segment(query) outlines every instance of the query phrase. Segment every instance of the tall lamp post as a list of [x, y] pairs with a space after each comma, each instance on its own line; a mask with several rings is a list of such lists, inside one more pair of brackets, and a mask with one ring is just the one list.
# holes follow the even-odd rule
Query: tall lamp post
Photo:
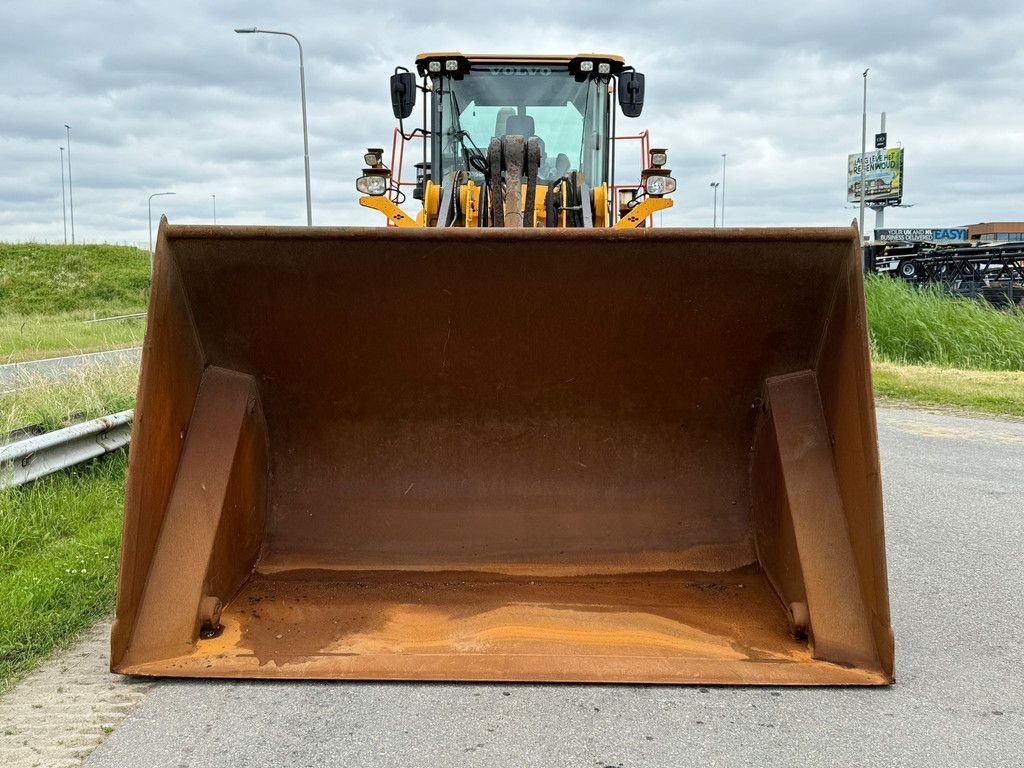
[[711, 182], [710, 186], [714, 191], [713, 218], [713, 228], [717, 226], [717, 212], [718, 208], [717, 199], [717, 193], [720, 182]]
[[213, 222], [215, 226], [217, 222], [216, 207], [216, 194], [211, 194], [213, 210]]
[[62, 206], [64, 237], [64, 241], [65, 247], [68, 243], [67, 214], [65, 191], [64, 160], [64, 147], [60, 147], [61, 179]]
[[301, 107], [302, 111], [304, 154], [307, 226], [312, 226], [310, 175], [308, 139], [308, 131], [305, 88], [303, 51], [301, 43], [295, 35], [287, 32], [259, 29], [254, 27], [233, 30], [239, 34], [270, 34], [290, 37], [297, 43], [299, 51]]
[[865, 69], [863, 73], [863, 101], [862, 124], [862, 142], [860, 176], [859, 217], [859, 229], [862, 247], [865, 239], [864, 232], [865, 197], [866, 189], [866, 111], [867, 85], [867, 76], [870, 69]]
[[71, 244], [75, 245], [74, 215], [73, 202], [73, 189], [72, 182], [71, 159], [70, 132], [70, 126], [66, 124], [64, 126], [67, 132], [67, 153], [68, 175], [68, 189], [71, 219]]
[[154, 256], [152, 228], [152, 198], [159, 196], [164, 196], [175, 195], [175, 192], [158, 192], [150, 195], [148, 199], [149, 221], [149, 241], [151, 260], [151, 274], [153, 269], [153, 260]]
[[721, 210], [722, 214], [721, 218], [722, 226], [725, 227], [725, 194], [726, 188], [725, 184], [726, 176], [726, 160], [727, 156], [724, 152], [721, 156], [723, 161], [722, 180], [721, 182], [722, 196]]

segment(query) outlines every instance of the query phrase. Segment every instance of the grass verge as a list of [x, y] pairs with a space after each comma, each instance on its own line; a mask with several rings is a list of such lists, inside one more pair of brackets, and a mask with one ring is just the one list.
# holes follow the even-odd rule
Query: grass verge
[[933, 407], [956, 406], [1000, 416], [1024, 417], [1024, 372], [988, 371], [976, 371], [929, 366], [901, 365], [877, 360], [873, 365], [873, 381], [876, 394], [882, 398]]
[[866, 279], [866, 301], [872, 350], [875, 359], [899, 364], [928, 365], [969, 370], [1024, 371], [1024, 311], [996, 310], [982, 300], [957, 299], [946, 296], [936, 287], [918, 290], [902, 280], [870, 275]]
[[41, 377], [34, 383], [30, 377], [22, 380], [29, 385], [12, 393], [0, 395], [0, 437], [16, 430], [34, 427], [36, 431], [48, 431], [86, 420], [106, 415], [133, 407], [138, 375], [138, 364], [133, 361], [124, 361], [112, 364], [98, 364], [74, 369], [58, 381]]
[[[86, 320], [93, 319], [95, 313], [82, 311], [56, 315], [0, 315], [0, 349], [2, 353], [0, 364], [68, 355], [140, 346], [143, 340], [145, 329], [145, 318], [129, 319], [98, 323], [87, 323]], [[111, 309], [111, 316], [121, 314], [132, 314], [141, 310], [135, 308]]]
[[0, 692], [7, 690], [20, 675], [34, 667], [38, 660], [71, 642], [79, 632], [113, 610], [127, 457], [123, 451], [75, 468], [49, 476], [22, 487], [0, 491]]
[[107, 316], [120, 313], [112, 310], [135, 306], [140, 312], [147, 304], [149, 285], [149, 256], [145, 251], [132, 247], [101, 244], [68, 246], [33, 243], [0, 243], [0, 305], [3, 313], [26, 315], [49, 315], [89, 310]]
[[68, 246], [31, 243], [18, 244], [0, 243], [0, 363], [134, 346], [141, 343], [144, 330], [144, 320], [131, 320], [86, 324], [85, 320], [145, 311], [149, 288], [149, 258], [146, 252], [132, 247], [105, 245], [84, 245]]
[[[0, 490], [0, 692], [9, 688], [18, 677], [56, 649], [69, 644], [79, 632], [113, 610], [127, 458], [125, 450], [17, 488]], [[126, 362], [78, 370], [58, 382], [41, 379], [38, 385], [0, 397], [0, 434], [31, 426], [47, 430], [133, 407], [138, 365]]]
[[918, 290], [904, 281], [878, 276], [867, 276], [865, 285], [875, 390], [880, 397], [926, 406], [956, 406], [1000, 416], [1024, 416], [1024, 312], [995, 309], [983, 301], [949, 298], [936, 287]]

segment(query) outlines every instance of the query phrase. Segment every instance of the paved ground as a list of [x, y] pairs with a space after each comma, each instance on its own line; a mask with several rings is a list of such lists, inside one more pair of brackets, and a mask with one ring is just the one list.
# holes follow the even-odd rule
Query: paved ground
[[104, 621], [85, 633], [70, 650], [44, 663], [19, 684], [15, 690], [0, 699], [0, 765], [4, 768], [29, 768], [36, 765], [51, 768], [70, 768], [81, 765], [83, 760], [127, 715], [155, 684], [146, 680], [125, 678], [108, 673], [107, 664], [110, 624]]
[[886, 503], [893, 615], [897, 636], [897, 683], [893, 688], [864, 690], [540, 685], [259, 683], [164, 681], [88, 761], [89, 768], [168, 766], [489, 766], [792, 766], [797, 765], [1024, 766], [1024, 677], [1021, 646], [1024, 636], [1024, 575], [1021, 552], [1024, 530], [1024, 424], [881, 408], [879, 415]]
[[4, 394], [39, 382], [40, 379], [58, 379], [75, 369], [132, 359], [138, 360], [141, 354], [141, 347], [53, 358], [0, 365], [0, 394]]

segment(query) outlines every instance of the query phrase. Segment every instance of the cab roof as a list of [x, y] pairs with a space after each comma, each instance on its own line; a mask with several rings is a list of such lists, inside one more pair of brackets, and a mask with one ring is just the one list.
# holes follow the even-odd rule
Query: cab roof
[[468, 64], [549, 65], [570, 65], [574, 62], [585, 60], [611, 63], [612, 74], [617, 74], [625, 65], [623, 57], [611, 54], [593, 53], [580, 53], [569, 55], [532, 55], [510, 54], [465, 54], [458, 52], [427, 52], [418, 54], [415, 60], [417, 69], [421, 75], [426, 75], [428, 64], [431, 60], [457, 59]]

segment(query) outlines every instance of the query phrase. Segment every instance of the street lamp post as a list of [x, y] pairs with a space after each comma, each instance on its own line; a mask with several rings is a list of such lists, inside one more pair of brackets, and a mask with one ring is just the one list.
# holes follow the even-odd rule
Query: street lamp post
[[714, 191], [713, 218], [713, 228], [717, 226], [717, 212], [718, 208], [717, 199], [717, 193], [720, 182], [711, 182], [710, 186]]
[[64, 147], [60, 147], [61, 179], [62, 205], [63, 224], [64, 234], [64, 241], [65, 247], [68, 243], [67, 214], [65, 191], [64, 162]]
[[213, 209], [213, 222], [216, 226], [217, 221], [216, 208], [216, 194], [211, 194]]
[[860, 173], [859, 219], [859, 229], [861, 240], [863, 246], [864, 240], [864, 225], [866, 182], [866, 109], [867, 87], [867, 77], [869, 69], [865, 69], [863, 73], [863, 101], [862, 124], [862, 143]]
[[73, 202], [73, 189], [72, 182], [71, 159], [70, 134], [70, 126], [66, 124], [64, 126], [67, 132], [67, 152], [68, 174], [68, 189], [71, 219], [71, 244], [75, 245], [74, 215]]
[[311, 195], [307, 118], [303, 51], [301, 43], [295, 35], [287, 32], [260, 29], [254, 28], [234, 29], [237, 34], [268, 34], [286, 36], [291, 38], [298, 44], [300, 68], [300, 88], [303, 132], [305, 179], [307, 226], [312, 226]]
[[721, 156], [723, 161], [722, 179], [721, 183], [722, 195], [721, 211], [722, 211], [721, 221], [724, 228], [725, 224], [725, 194], [726, 188], [725, 184], [726, 176], [726, 160], [727, 156], [724, 152]]
[[148, 199], [149, 223], [149, 242], [151, 258], [151, 273], [152, 275], [154, 253], [153, 246], [152, 223], [152, 200], [154, 197], [161, 196], [175, 195], [175, 192], [158, 192], [150, 195]]

